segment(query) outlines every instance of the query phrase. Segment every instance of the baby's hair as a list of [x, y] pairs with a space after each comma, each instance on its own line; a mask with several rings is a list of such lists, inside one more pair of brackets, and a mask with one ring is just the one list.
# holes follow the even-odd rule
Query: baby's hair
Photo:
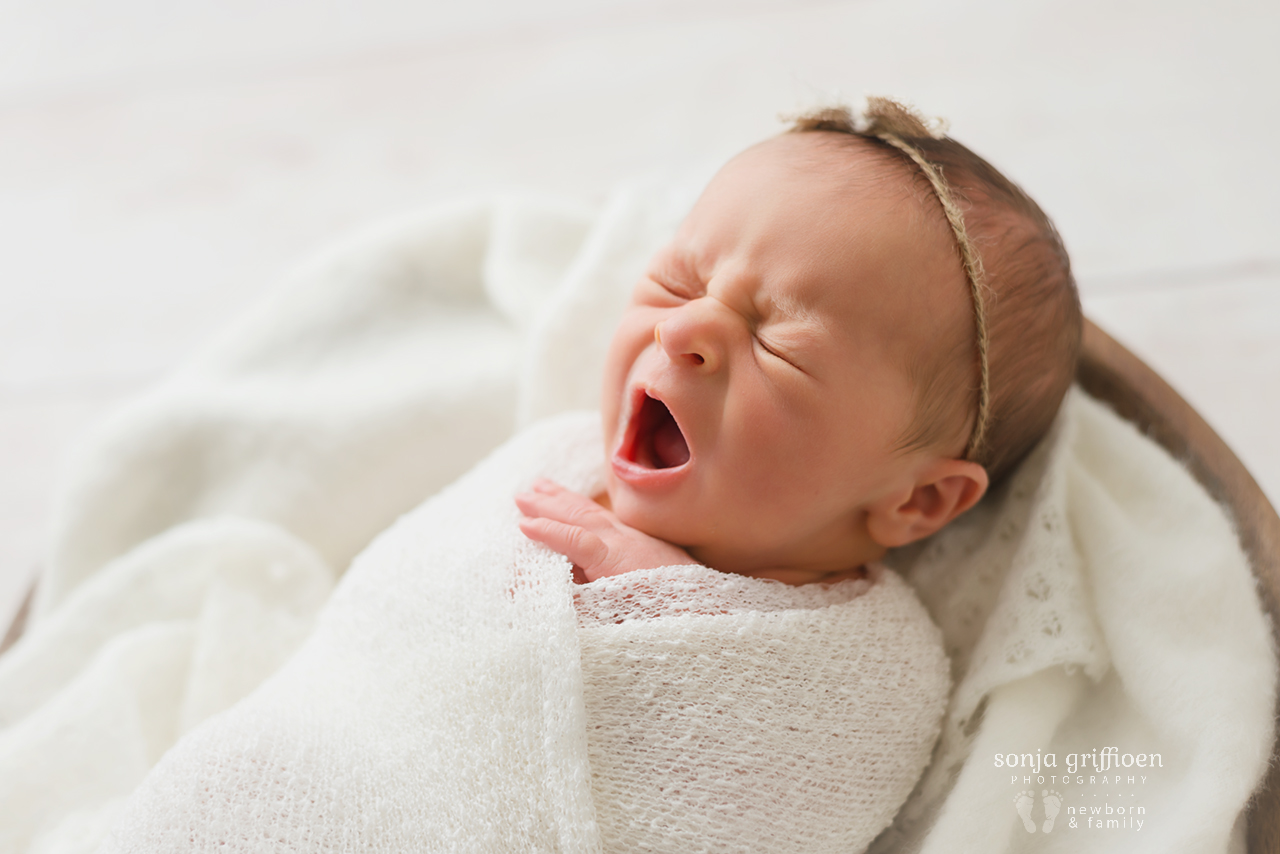
[[963, 337], [931, 348], [909, 366], [917, 388], [916, 412], [898, 444], [903, 451], [953, 441], [961, 426], [972, 422], [963, 456], [984, 466], [993, 484], [1009, 471], [1047, 431], [1074, 376], [1082, 330], [1082, 314], [1068, 256], [1053, 223], [1029, 196], [978, 155], [942, 133], [941, 122], [927, 122], [906, 106], [887, 98], [869, 98], [866, 113], [857, 116], [846, 107], [825, 108], [794, 119], [792, 132], [833, 131], [858, 140], [923, 177], [955, 237], [957, 255], [969, 285], [975, 320], [963, 327]]

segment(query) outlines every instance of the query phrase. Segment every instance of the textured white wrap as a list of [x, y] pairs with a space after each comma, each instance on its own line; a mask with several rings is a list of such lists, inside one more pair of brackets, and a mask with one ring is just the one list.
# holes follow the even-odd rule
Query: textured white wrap
[[[481, 200], [436, 208], [381, 225], [316, 259], [189, 363], [103, 424], [68, 463], [34, 626], [0, 661], [0, 852], [94, 852], [150, 770], [178, 738], [247, 694], [300, 648], [339, 573], [380, 531], [463, 473], [521, 426], [563, 411], [597, 407], [603, 352], [633, 281], [692, 201], [686, 189], [644, 184], [623, 187], [598, 211], [553, 200]], [[1053, 431], [1004, 486], [927, 543], [891, 556], [942, 629], [955, 682], [934, 761], [892, 826], [872, 844], [877, 854], [1119, 854], [1241, 851], [1241, 813], [1266, 767], [1272, 740], [1276, 666], [1267, 623], [1229, 519], [1178, 463], [1106, 408], [1073, 392]], [[607, 722], [562, 668], [593, 629], [567, 627], [574, 610], [532, 579], [561, 575], [564, 565], [524, 545], [519, 600], [558, 628], [523, 646], [501, 624], [417, 621], [419, 634], [440, 644], [389, 644], [387, 620], [409, 602], [431, 607], [412, 575], [405, 590], [380, 588], [365, 563], [346, 580], [320, 635], [270, 688], [230, 713], [240, 719], [297, 685], [293, 717], [265, 716], [251, 749], [294, 762], [285, 752], [313, 743], [311, 776], [296, 763], [249, 769], [259, 777], [300, 772], [277, 784], [291, 792], [326, 791], [355, 772], [337, 760], [343, 738], [367, 742], [367, 798], [297, 803], [319, 815], [317, 827], [389, 827], [410, 836], [417, 814], [373, 791], [454, 762], [479, 815], [495, 815], [553, 772], [539, 756], [585, 754], [601, 770], [588, 725]], [[497, 696], [494, 713], [522, 721], [410, 751], [386, 722], [451, 723], [430, 681], [492, 662], [544, 676]], [[566, 773], [561, 791], [535, 809], [546, 823], [493, 826], [492, 851], [531, 848], [583, 826], [592, 780]], [[1162, 753], [1164, 765], [1144, 781], [1061, 777], [1065, 754], [1108, 747]], [[1068, 810], [1108, 799], [1145, 808], [1145, 826], [1113, 833], [1070, 827]], [[1029, 783], [992, 763], [994, 753], [1057, 752], [1059, 771]], [[497, 775], [467, 748], [471, 742], [508, 744], [534, 758]], [[326, 712], [310, 701], [319, 662], [353, 687]], [[638, 590], [578, 604], [606, 623], [617, 601], [653, 603]], [[181, 797], [151, 780], [127, 809], [137, 822], [148, 800]], [[444, 576], [506, 603], [507, 587]], [[1033, 834], [1014, 805], [1034, 783]], [[513, 508], [503, 500], [500, 537], [516, 537]], [[381, 689], [386, 682], [415, 686], [420, 703]], [[477, 702], [499, 682], [464, 680]], [[471, 819], [443, 810], [430, 820], [448, 828]], [[505, 632], [510, 643], [475, 646], [470, 639]], [[467, 542], [503, 555], [511, 540]], [[1055, 800], [1062, 811], [1051, 834], [1041, 829]], [[387, 555], [400, 529], [368, 553]], [[621, 833], [599, 812], [598, 833]], [[565, 479], [585, 483], [592, 461]], [[358, 621], [348, 605], [360, 600], [370, 607]], [[587, 741], [566, 721], [581, 714]], [[249, 748], [211, 745], [232, 758]], [[154, 772], [172, 774], [177, 753]], [[336, 847], [362, 847], [354, 835]]]
[[286, 667], [239, 706], [192, 731], [168, 753], [131, 799], [103, 851], [580, 851], [687, 851], [858, 852], [888, 825], [927, 764], [949, 690], [949, 672], [939, 633], [906, 584], [886, 569], [868, 580], [796, 590], [780, 583], [727, 576], [695, 565], [643, 571], [574, 588], [567, 561], [519, 534], [512, 494], [542, 475], [590, 493], [602, 455], [597, 415], [580, 413], [544, 421], [507, 444], [456, 484], [398, 522], [359, 557], [319, 618], [315, 633]]

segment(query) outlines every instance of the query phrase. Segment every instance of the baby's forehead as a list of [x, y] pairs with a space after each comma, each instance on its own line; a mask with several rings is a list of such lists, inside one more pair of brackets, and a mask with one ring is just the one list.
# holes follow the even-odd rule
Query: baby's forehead
[[775, 249], [797, 256], [816, 269], [826, 262], [847, 261], [862, 269], [879, 266], [911, 271], [927, 255], [938, 256], [961, 273], [954, 255], [954, 240], [942, 210], [925, 181], [920, 180], [895, 152], [861, 137], [833, 132], [786, 133], [758, 144], [732, 159], [715, 177], [684, 226], [695, 263], [705, 263], [702, 255], [717, 248], [717, 243], [743, 236], [762, 250]]
[[899, 153], [870, 140], [848, 134], [816, 131], [784, 134], [743, 153], [756, 161], [745, 164], [772, 173], [780, 183], [803, 188], [793, 214], [798, 217], [814, 216], [802, 239], [788, 247], [792, 253], [809, 254], [812, 278], [801, 275], [773, 297], [780, 312], [808, 325], [880, 333], [904, 358], [923, 348], [932, 349], [967, 328], [969, 307], [966, 279], [950, 227], [928, 183]]
[[883, 245], [908, 257], [917, 243], [942, 241], [949, 246], [950, 234], [936, 199], [892, 150], [884, 151], [873, 142], [846, 134], [827, 132], [786, 133], [751, 147], [731, 160], [715, 175], [682, 228], [698, 261], [727, 232], [739, 234], [764, 226], [779, 236], [778, 244], [796, 228], [803, 230], [800, 239], [792, 241], [790, 249], [820, 259], [852, 251], [864, 254]]
[[817, 179], [843, 192], [927, 201], [931, 195], [917, 170], [895, 150], [874, 140], [851, 134], [832, 131], [786, 132], [758, 143], [732, 158], [720, 172], [738, 169], [776, 170], [780, 176], [789, 176], [798, 181]]

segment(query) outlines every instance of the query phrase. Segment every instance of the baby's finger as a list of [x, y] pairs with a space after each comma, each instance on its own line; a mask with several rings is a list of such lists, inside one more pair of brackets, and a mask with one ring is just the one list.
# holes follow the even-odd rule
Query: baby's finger
[[565, 522], [572, 522], [570, 509], [566, 508], [563, 502], [556, 501], [553, 496], [533, 492], [517, 494], [514, 501], [521, 513], [527, 517], [542, 518], [550, 518]]
[[553, 481], [543, 478], [539, 478], [533, 484], [531, 488], [533, 492], [564, 501], [568, 504], [592, 510], [602, 509], [592, 498], [569, 489]]
[[525, 516], [550, 518], [571, 524], [596, 529], [606, 523], [605, 510], [589, 498], [567, 490], [561, 489], [553, 492], [538, 491], [516, 495], [516, 504]]
[[579, 527], [546, 518], [527, 518], [519, 522], [520, 530], [529, 538], [545, 545], [568, 558], [571, 562], [581, 567], [589, 573], [606, 558], [608, 550], [603, 541], [597, 536]]
[[563, 492], [567, 492], [566, 488], [554, 481], [544, 478], [538, 478], [533, 483], [531, 487], [532, 491], [548, 494], [555, 494]]
[[544, 515], [541, 505], [541, 496], [534, 493], [518, 493], [514, 499], [517, 506], [523, 515], [533, 517], [539, 517]]

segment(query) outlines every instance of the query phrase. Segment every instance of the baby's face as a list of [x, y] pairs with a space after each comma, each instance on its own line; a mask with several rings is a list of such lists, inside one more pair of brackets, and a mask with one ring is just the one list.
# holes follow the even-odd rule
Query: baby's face
[[714, 178], [672, 241], [653, 258], [612, 341], [606, 367], [603, 407], [608, 493], [614, 513], [632, 527], [686, 548], [694, 557], [719, 570], [803, 582], [877, 558], [885, 549], [868, 534], [866, 514], [877, 502], [895, 501], [930, 455], [900, 452], [895, 446], [914, 413], [914, 393], [907, 369], [912, 351], [938, 341], [949, 323], [966, 322], [965, 281], [944, 221], [930, 214], [906, 176], [866, 151], [836, 150], [828, 133], [804, 133], [776, 137], [736, 157]]

